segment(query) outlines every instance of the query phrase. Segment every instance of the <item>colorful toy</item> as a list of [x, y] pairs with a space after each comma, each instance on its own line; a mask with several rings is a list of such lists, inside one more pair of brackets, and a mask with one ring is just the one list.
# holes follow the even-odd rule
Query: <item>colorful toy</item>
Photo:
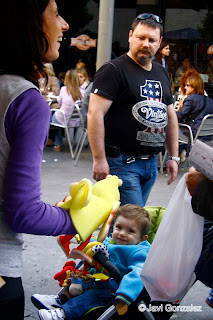
[[[70, 251], [70, 241], [75, 235], [67, 235], [59, 236], [58, 241], [67, 256], [77, 259], [80, 251], [81, 253], [87, 244], [88, 244], [92, 234], [102, 223], [103, 225], [98, 236], [98, 241], [102, 242], [108, 234], [109, 230], [114, 214], [120, 206], [120, 196], [118, 188], [123, 182], [116, 176], [109, 175], [106, 179], [99, 181], [93, 185], [91, 181], [87, 179], [83, 179], [78, 183], [71, 184], [70, 189], [70, 195], [65, 198], [63, 202], [58, 202], [57, 205], [69, 211], [75, 228], [76, 229], [81, 241], [77, 248]], [[89, 259], [89, 264], [93, 259]]]
[[59, 286], [63, 287], [67, 287], [70, 283], [68, 283], [68, 280], [71, 272], [76, 272], [76, 267], [75, 269], [76, 263], [73, 261], [67, 261], [63, 267], [63, 269], [59, 272], [56, 275], [55, 273], [54, 279], [59, 281]]
[[[76, 279], [81, 278], [83, 281], [88, 282], [92, 279], [96, 281], [104, 281], [102, 282], [108, 281], [109, 277], [105, 274], [104, 275], [104, 270], [106, 273], [106, 271], [101, 265], [101, 269], [95, 267], [97, 267], [94, 262], [94, 268], [91, 268], [89, 273], [87, 270], [87, 263], [85, 263], [83, 268], [82, 270], [76, 269], [76, 263], [72, 260], [66, 262], [61, 271], [55, 274], [54, 279], [59, 281], [59, 286], [63, 287], [67, 287], [71, 285], [72, 281], [72, 277]], [[102, 247], [106, 247], [103, 244]], [[104, 254], [108, 254], [108, 252], [104, 252], [106, 253]], [[97, 271], [101, 271], [102, 272], [97, 272]], [[72, 286], [73, 290], [74, 286]], [[105, 248], [106, 251], [108, 250]]]

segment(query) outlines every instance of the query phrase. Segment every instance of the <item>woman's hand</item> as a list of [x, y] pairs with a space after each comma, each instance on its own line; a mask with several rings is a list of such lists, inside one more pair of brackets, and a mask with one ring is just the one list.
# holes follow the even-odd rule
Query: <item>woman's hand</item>
[[183, 100], [181, 98], [178, 102], [178, 110], [176, 111], [180, 111], [183, 105]]

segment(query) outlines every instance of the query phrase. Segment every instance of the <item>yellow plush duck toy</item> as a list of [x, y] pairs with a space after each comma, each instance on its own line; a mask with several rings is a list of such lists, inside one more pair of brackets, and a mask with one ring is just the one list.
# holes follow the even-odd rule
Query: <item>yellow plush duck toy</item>
[[99, 181], [93, 185], [91, 181], [87, 179], [83, 179], [78, 183], [71, 184], [70, 189], [70, 195], [65, 198], [64, 202], [58, 202], [57, 205], [69, 211], [74, 226], [82, 242], [78, 247], [70, 252], [70, 241], [75, 235], [65, 235], [59, 236], [58, 241], [68, 258], [70, 257], [75, 258], [75, 253], [82, 251], [88, 243], [93, 232], [102, 224], [103, 224], [97, 239], [100, 243], [104, 240], [108, 233], [114, 214], [120, 206], [120, 196], [118, 187], [122, 185], [122, 181], [117, 176], [113, 175], [114, 176], [109, 175], [104, 179]]

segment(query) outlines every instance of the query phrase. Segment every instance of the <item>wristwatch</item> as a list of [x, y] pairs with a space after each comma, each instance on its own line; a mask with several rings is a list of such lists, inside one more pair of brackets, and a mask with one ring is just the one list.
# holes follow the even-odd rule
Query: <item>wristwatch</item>
[[169, 155], [168, 160], [173, 160], [177, 162], [178, 165], [180, 162], [180, 157], [176, 157], [170, 156]]

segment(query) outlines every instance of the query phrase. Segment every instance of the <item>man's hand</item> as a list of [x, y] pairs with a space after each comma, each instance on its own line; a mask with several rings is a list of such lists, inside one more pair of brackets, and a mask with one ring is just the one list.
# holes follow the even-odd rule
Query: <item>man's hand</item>
[[97, 181], [101, 180], [106, 178], [106, 177], [109, 173], [109, 166], [107, 161], [106, 158], [96, 160], [98, 159], [93, 159], [93, 178]]
[[126, 313], [128, 309], [128, 305], [123, 302], [120, 300], [118, 300], [116, 306], [117, 311], [120, 316], [125, 314]]
[[104, 116], [108, 111], [112, 103], [112, 101], [105, 98], [97, 94], [91, 93], [90, 98], [89, 108], [87, 116], [88, 124], [88, 133], [89, 141], [91, 149], [93, 156], [93, 178], [98, 181], [104, 179], [109, 173], [109, 167], [106, 159], [105, 150], [105, 135]]
[[186, 184], [188, 189], [191, 196], [193, 195], [194, 190], [198, 183], [207, 178], [204, 175], [198, 171], [193, 167], [190, 167], [188, 173], [186, 176]]
[[172, 160], [168, 160], [167, 163], [166, 172], [166, 176], [168, 176], [168, 175], [171, 171], [171, 177], [168, 181], [167, 184], [169, 185], [176, 179], [178, 171], [178, 165], [176, 161]]

